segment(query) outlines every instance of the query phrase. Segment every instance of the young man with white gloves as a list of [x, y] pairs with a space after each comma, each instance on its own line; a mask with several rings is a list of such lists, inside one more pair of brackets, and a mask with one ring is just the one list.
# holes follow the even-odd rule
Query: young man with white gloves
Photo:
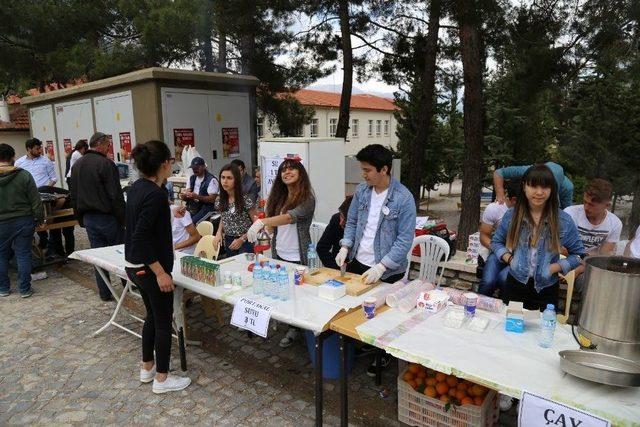
[[407, 255], [412, 248], [416, 221], [416, 208], [413, 197], [407, 188], [390, 175], [392, 164], [392, 152], [378, 143], [362, 148], [356, 157], [360, 164], [365, 182], [358, 185], [349, 209], [343, 238], [340, 243], [342, 247], [336, 257], [336, 262], [339, 267], [348, 262], [347, 271], [357, 274], [363, 274], [364, 284], [371, 284], [381, 280], [388, 282], [394, 282], [402, 278], [407, 268]]

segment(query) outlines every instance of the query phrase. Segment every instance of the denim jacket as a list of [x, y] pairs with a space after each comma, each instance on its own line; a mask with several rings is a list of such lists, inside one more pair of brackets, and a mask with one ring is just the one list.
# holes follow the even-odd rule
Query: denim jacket
[[[386, 198], [383, 206], [374, 240], [374, 254], [376, 263], [382, 263], [386, 268], [383, 279], [400, 273], [404, 273], [407, 267], [407, 256], [412, 247], [416, 222], [416, 209], [412, 194], [396, 179], [392, 177]], [[343, 237], [339, 244], [350, 248], [348, 259], [352, 260], [356, 255], [366, 227], [373, 188], [362, 183], [356, 189], [348, 214]]]
[[[550, 275], [550, 264], [559, 263], [562, 269], [562, 273], [566, 274], [580, 265], [581, 257], [585, 251], [577, 229], [571, 217], [563, 211], [559, 209], [559, 224], [560, 244], [568, 250], [568, 256], [564, 259], [559, 259], [559, 253], [549, 250], [548, 246], [550, 237], [548, 232], [543, 232], [537, 244], [537, 262], [534, 277], [534, 284], [537, 292], [555, 284], [558, 280], [557, 274]], [[510, 264], [510, 274], [521, 283], [526, 283], [529, 278], [529, 244], [530, 238], [529, 227], [521, 227], [518, 244], [513, 253], [513, 259]], [[506, 245], [507, 236], [514, 210], [511, 208], [506, 212], [500, 225], [492, 237], [492, 250], [500, 260], [509, 251]], [[544, 228], [549, 227], [545, 221]]]

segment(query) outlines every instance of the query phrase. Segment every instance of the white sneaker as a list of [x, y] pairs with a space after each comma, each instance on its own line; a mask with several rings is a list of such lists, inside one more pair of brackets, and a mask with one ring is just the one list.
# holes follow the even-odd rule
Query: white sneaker
[[46, 271], [40, 271], [42, 272], [32, 273], [31, 276], [31, 281], [36, 281], [46, 279], [48, 276]]
[[156, 369], [155, 365], [149, 370], [147, 370], [143, 368], [140, 369], [140, 381], [143, 383], [149, 383], [153, 381], [156, 373]]
[[279, 347], [286, 348], [292, 345], [294, 341], [298, 338], [299, 334], [299, 330], [296, 328], [290, 328], [287, 332], [284, 338], [283, 337], [279, 343]]
[[160, 382], [156, 379], [154, 379], [152, 389], [153, 393], [160, 394], [173, 391], [179, 391], [184, 389], [190, 385], [191, 381], [189, 377], [179, 377], [169, 373], [167, 377], [164, 382]]
[[505, 412], [510, 410], [513, 405], [513, 398], [509, 396], [501, 394], [499, 394], [499, 405], [500, 411]]

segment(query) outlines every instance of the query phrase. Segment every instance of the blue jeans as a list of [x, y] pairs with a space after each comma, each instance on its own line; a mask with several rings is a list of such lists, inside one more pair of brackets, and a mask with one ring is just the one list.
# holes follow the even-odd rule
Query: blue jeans
[[18, 272], [18, 285], [20, 293], [24, 294], [31, 290], [31, 275], [32, 267], [31, 248], [35, 227], [35, 221], [33, 217], [29, 216], [25, 216], [0, 222], [0, 291], [7, 292], [10, 290], [10, 285], [8, 273], [9, 259], [12, 249], [16, 257]]
[[208, 206], [204, 205], [194, 214], [192, 214], [192, 222], [197, 225], [197, 223], [201, 221], [207, 214], [213, 211], [213, 208]]
[[[124, 229], [113, 215], [98, 213], [88, 213], [83, 216], [83, 221], [92, 248], [98, 248], [122, 244], [124, 241]], [[110, 299], [112, 296], [109, 288], [96, 270], [95, 275], [100, 297], [103, 299]]]
[[499, 260], [494, 253], [491, 253], [485, 263], [482, 279], [480, 280], [478, 292], [483, 295], [492, 296], [498, 287], [503, 294], [509, 270], [508, 265]]
[[239, 249], [235, 250], [229, 249], [229, 245], [237, 238], [233, 236], [224, 236], [224, 241], [226, 257], [229, 257], [244, 253], [253, 253], [253, 244], [247, 241], [245, 241]]

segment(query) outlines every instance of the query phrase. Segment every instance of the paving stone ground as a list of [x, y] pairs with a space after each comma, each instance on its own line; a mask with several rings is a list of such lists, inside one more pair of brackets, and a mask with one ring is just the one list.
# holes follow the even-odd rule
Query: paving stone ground
[[[21, 299], [16, 292], [0, 301], [0, 425], [85, 425], [89, 424], [148, 425], [234, 425], [298, 426], [313, 425], [315, 421], [313, 368], [303, 338], [286, 350], [277, 346], [287, 329], [287, 325], [278, 325], [267, 340], [252, 336], [229, 325], [230, 307], [222, 305], [227, 324], [223, 325], [205, 315], [197, 297], [188, 308], [189, 339], [202, 340], [202, 346], [187, 346], [188, 373], [194, 383], [184, 391], [159, 395], [152, 394], [150, 384], [141, 384], [138, 379], [140, 339], [113, 327], [95, 337], [90, 336], [109, 319], [115, 304], [101, 302], [97, 295], [92, 269], [85, 264], [70, 260], [66, 265], [46, 268], [49, 278], [32, 283], [36, 293], [31, 299]], [[365, 371], [372, 358], [357, 359], [350, 380], [350, 421], [352, 425], [383, 426], [401, 425], [397, 420], [396, 365], [384, 373], [382, 387], [376, 387]], [[325, 425], [339, 425], [339, 381], [327, 380], [325, 384]], [[88, 247], [84, 230], [77, 230], [78, 248]], [[173, 346], [172, 366], [180, 375], [177, 345]], [[136, 331], [140, 331], [140, 324], [121, 315], [120, 320]], [[515, 417], [511, 414], [501, 416], [500, 425], [515, 425]], [[140, 304], [134, 301], [128, 305], [128, 311], [142, 313]], [[390, 398], [379, 397], [380, 388], [386, 388]]]

